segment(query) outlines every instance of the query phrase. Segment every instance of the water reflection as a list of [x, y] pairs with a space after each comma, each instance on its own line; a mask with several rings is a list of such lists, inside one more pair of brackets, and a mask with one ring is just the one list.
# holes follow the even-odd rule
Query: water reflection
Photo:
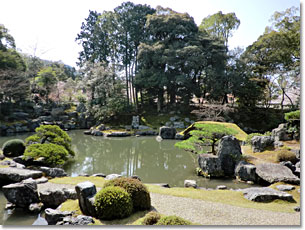
[[73, 148], [77, 154], [74, 161], [65, 167], [66, 171], [74, 175], [86, 173], [87, 174], [99, 173], [99, 172], [107, 174], [116, 173], [126, 176], [136, 175], [140, 176], [143, 181], [147, 183], [169, 183], [173, 186], [183, 185], [183, 181], [188, 175], [193, 174], [196, 164], [196, 160], [194, 156], [174, 147], [175, 141], [170, 140], [157, 142], [154, 137], [139, 137], [117, 138], [108, 138], [89, 136], [79, 135], [79, 131], [74, 131], [68, 134], [72, 137], [73, 143]]

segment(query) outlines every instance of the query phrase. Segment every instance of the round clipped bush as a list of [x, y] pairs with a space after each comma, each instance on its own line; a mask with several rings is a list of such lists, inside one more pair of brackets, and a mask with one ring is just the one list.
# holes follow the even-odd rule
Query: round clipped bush
[[97, 214], [97, 218], [105, 220], [120, 219], [130, 216], [132, 212], [133, 208], [132, 200], [129, 194], [122, 188], [120, 187], [110, 186], [105, 188], [104, 188], [97, 193], [95, 197], [95, 201], [94, 205], [96, 209]]
[[131, 178], [127, 178], [121, 177], [122, 178], [118, 178], [111, 180], [107, 181], [104, 185], [104, 187], [113, 186], [118, 186], [124, 188], [131, 196], [133, 203], [134, 211], [145, 210], [147, 210], [151, 208], [151, 201], [149, 193], [145, 185], [142, 184], [139, 180]]
[[5, 155], [7, 157], [15, 157], [19, 156], [23, 154], [25, 150], [25, 145], [23, 141], [19, 139], [13, 139], [4, 143], [2, 147], [3, 155]]
[[51, 144], [33, 144], [27, 147], [24, 153], [25, 158], [26, 157], [31, 157], [35, 159], [37, 159], [43, 157], [43, 162], [48, 165], [53, 167], [63, 165], [68, 159], [69, 152], [62, 146], [49, 143]]
[[161, 217], [159, 221], [158, 221], [156, 225], [191, 225], [191, 222], [188, 221], [183, 219], [183, 218], [176, 216], [164, 216], [166, 217]]
[[159, 213], [155, 212], [150, 212], [146, 214], [142, 222], [143, 225], [154, 225], [160, 220], [161, 216]]

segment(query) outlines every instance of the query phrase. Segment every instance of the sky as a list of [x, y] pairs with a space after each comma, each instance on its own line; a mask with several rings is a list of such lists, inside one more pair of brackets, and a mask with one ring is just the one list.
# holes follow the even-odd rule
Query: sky
[[[101, 13], [104, 11], [112, 10], [126, 1], [118, 0], [48, 0], [0, 0], [0, 23], [9, 29], [9, 33], [14, 37], [16, 44], [18, 50], [32, 55], [34, 54], [43, 59], [57, 61], [61, 61], [69, 65], [76, 67], [76, 63], [78, 59], [78, 54], [81, 50], [81, 46], [76, 43], [75, 39], [80, 30], [81, 25], [89, 15], [89, 10], [94, 10]], [[300, 0], [183, 0], [129, 0], [137, 4], [147, 4], [154, 8], [158, 5], [165, 7], [169, 7], [178, 12], [182, 13], [186, 12], [193, 17], [197, 25], [200, 25], [202, 19], [219, 11], [226, 13], [234, 12], [241, 22], [238, 29], [229, 40], [229, 49], [239, 46], [245, 48], [253, 43], [259, 36], [263, 34], [265, 27], [271, 25], [269, 20], [275, 11], [281, 12], [293, 6], [300, 7]]]

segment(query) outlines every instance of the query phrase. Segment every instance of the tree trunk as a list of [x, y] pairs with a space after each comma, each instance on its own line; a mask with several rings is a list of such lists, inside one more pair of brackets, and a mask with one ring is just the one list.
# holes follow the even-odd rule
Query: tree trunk
[[161, 110], [163, 106], [163, 90], [159, 90], [158, 94], [157, 107], [157, 111], [158, 113], [162, 111]]

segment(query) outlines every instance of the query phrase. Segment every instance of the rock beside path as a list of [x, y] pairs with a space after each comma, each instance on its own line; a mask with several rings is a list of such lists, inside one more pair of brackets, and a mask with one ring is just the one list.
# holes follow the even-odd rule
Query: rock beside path
[[282, 182], [296, 184], [300, 184], [300, 179], [292, 173], [292, 171], [288, 168], [287, 167], [280, 164], [268, 163], [264, 163], [256, 165], [256, 174], [262, 179], [270, 183]]
[[240, 190], [243, 192], [245, 198], [251, 201], [260, 202], [268, 202], [272, 201], [276, 199], [279, 199], [287, 201], [293, 201], [293, 196], [290, 194], [270, 188], [266, 187], [260, 187], [256, 188], [249, 188]]

